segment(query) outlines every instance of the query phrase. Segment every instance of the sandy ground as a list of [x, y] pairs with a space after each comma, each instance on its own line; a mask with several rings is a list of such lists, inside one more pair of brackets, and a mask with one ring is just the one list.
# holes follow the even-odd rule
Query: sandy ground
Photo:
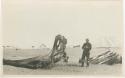
[[[6, 65], [2, 66], [5, 67], [2, 69], [4, 69], [3, 71], [5, 75], [104, 75], [109, 76], [107, 75], [114, 76], [121, 76], [122, 74], [122, 66], [121, 64], [111, 65], [112, 66], [108, 65], [92, 65], [91, 63], [89, 67], [80, 67], [80, 63], [79, 65], [78, 60], [80, 59], [82, 52], [83, 51], [79, 48], [70, 48], [66, 50], [66, 51], [70, 58], [69, 57], [69, 62], [67, 64], [62, 62], [57, 63], [53, 68], [49, 69], [30, 69], [17, 67]], [[22, 50], [6, 49], [8, 50], [4, 50], [4, 58], [9, 59], [22, 59], [36, 56], [40, 55], [43, 56], [49, 53], [49, 51], [45, 49], [40, 50], [36, 49], [32, 50], [33, 49]], [[105, 48], [94, 48], [91, 52], [91, 57], [95, 56], [104, 52], [108, 49]], [[112, 50], [120, 54], [121, 54], [120, 50], [117, 48], [112, 48]]]
[[89, 67], [82, 67], [75, 65], [72, 66], [68, 65], [57, 65], [51, 69], [32, 69], [22, 68], [6, 65], [4, 67], [4, 74], [9, 75], [105, 75], [109, 76], [107, 75], [114, 76], [121, 76], [122, 74], [121, 69], [121, 65], [115, 65], [111, 66], [105, 65], [92, 65]]

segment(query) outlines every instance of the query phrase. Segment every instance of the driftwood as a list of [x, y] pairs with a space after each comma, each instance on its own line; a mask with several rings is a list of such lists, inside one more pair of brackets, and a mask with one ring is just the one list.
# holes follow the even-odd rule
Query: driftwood
[[95, 64], [106, 64], [111, 65], [115, 64], [122, 63], [122, 56], [121, 56], [118, 54], [114, 52], [109, 51], [105, 52], [95, 57], [90, 58], [89, 62], [90, 60], [90, 63]]

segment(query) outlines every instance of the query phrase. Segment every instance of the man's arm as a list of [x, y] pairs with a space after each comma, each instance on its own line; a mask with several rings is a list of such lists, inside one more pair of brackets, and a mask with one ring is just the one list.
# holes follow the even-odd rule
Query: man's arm
[[92, 46], [90, 42], [90, 51], [92, 48]]
[[83, 50], [85, 46], [85, 42], [82, 47]]

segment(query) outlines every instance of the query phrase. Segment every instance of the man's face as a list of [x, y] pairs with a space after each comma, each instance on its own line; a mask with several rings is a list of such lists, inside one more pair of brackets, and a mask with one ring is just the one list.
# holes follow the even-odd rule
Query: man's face
[[86, 39], [86, 43], [90, 42], [88, 41], [90, 40]]

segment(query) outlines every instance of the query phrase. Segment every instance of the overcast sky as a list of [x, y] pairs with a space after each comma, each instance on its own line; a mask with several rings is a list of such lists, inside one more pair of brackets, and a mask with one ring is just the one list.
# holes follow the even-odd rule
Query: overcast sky
[[122, 43], [122, 35], [123, 30], [122, 23], [122, 9], [121, 0], [100, 0], [102, 1], [96, 0], [93, 1], [91, 0], [44, 0], [3, 0], [3, 37], [4, 45], [9, 45], [16, 46], [22, 48], [29, 48], [33, 45], [38, 46], [43, 43], [47, 45], [48, 47], [52, 47], [54, 42], [54, 39], [57, 34], [61, 34], [65, 36], [68, 40], [68, 45], [75, 45], [79, 44], [82, 45], [84, 41], [84, 39], [89, 38], [91, 43], [95, 46], [120, 46]]

